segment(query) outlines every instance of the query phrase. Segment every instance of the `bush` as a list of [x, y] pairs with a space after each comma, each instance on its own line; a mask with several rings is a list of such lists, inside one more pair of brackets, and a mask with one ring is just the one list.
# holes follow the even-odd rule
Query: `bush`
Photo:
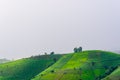
[[54, 73], [54, 70], [51, 70], [51, 73]]

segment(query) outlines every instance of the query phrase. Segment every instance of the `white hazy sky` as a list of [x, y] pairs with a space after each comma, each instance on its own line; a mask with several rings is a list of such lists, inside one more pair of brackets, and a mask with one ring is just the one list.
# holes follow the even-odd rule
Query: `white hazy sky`
[[49, 52], [54, 51], [57, 53], [61, 53], [72, 52], [72, 49], [77, 46], [83, 46], [84, 49], [92, 49], [113, 50], [120, 50], [120, 0], [0, 0], [0, 58], [9, 58], [7, 59], [27, 57], [32, 55], [41, 54], [45, 52]]

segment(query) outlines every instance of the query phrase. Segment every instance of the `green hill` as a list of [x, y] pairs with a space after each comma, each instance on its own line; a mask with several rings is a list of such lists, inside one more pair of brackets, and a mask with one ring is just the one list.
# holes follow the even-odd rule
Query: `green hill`
[[39, 73], [47, 68], [56, 62], [62, 55], [58, 54], [53, 54], [55, 55], [47, 55], [37, 56], [33, 56], [29, 58], [26, 58], [10, 62], [2, 64], [0, 64], [0, 80], [29, 80], [35, 76]]
[[[99, 80], [104, 78], [114, 71], [120, 64], [120, 55], [118, 54], [117, 54], [110, 52], [103, 51], [97, 50], [92, 50], [88, 51], [85, 51], [77, 53], [71, 53], [67, 55], [64, 56], [53, 65], [45, 70], [45, 71], [42, 72], [34, 78], [31, 80]], [[120, 77], [120, 72], [119, 75]]]
[[37, 80], [102, 80], [120, 80], [120, 59], [120, 55], [115, 53], [105, 51], [95, 50], [88, 50], [90, 51], [86, 51], [74, 53], [70, 53], [65, 55], [57, 54], [45, 55], [37, 56], [33, 56], [29, 58], [26, 58], [18, 60], [5, 63], [0, 64], [0, 80]]

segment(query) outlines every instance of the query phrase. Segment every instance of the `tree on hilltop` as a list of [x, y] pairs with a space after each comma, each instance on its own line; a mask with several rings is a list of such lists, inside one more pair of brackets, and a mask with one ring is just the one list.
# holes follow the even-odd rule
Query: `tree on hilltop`
[[55, 53], [56, 52], [51, 52], [50, 55], [54, 55]]
[[74, 53], [77, 53], [77, 48], [74, 48]]
[[82, 51], [82, 47], [79, 47], [77, 50], [77, 52], [81, 52]]
[[74, 53], [81, 52], [82, 52], [82, 47], [77, 48], [76, 46], [74, 49]]

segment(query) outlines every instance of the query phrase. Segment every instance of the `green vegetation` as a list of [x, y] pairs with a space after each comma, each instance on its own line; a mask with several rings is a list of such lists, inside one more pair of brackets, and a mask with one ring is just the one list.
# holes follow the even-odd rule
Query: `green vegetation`
[[42, 72], [34, 78], [31, 80], [69, 80], [67, 79], [72, 80], [99, 80], [107, 76], [119, 66], [120, 60], [120, 55], [118, 54], [117, 54], [110, 52], [103, 51], [97, 50], [92, 50], [90, 51], [86, 51], [74, 53], [71, 53], [62, 57], [62, 58], [53, 65], [45, 70], [45, 71]]
[[56, 61], [63, 55], [55, 54], [53, 55], [47, 55], [37, 56], [33, 56], [29, 58], [22, 59], [15, 61], [10, 62], [2, 64], [0, 64], [0, 80], [29, 80], [35, 76], [39, 73], [44, 70], [56, 62], [53, 60], [56, 59]]
[[77, 52], [66, 54], [67, 55], [61, 54], [54, 54], [54, 52], [52, 52], [48, 55], [46, 52], [45, 55], [37, 56], [31, 56], [30, 58], [26, 58], [18, 60], [5, 63], [0, 64], [0, 80], [120, 80], [120, 54], [118, 54], [110, 52], [98, 50], [96, 50], [82, 51], [82, 47], [80, 48], [76, 48]]

